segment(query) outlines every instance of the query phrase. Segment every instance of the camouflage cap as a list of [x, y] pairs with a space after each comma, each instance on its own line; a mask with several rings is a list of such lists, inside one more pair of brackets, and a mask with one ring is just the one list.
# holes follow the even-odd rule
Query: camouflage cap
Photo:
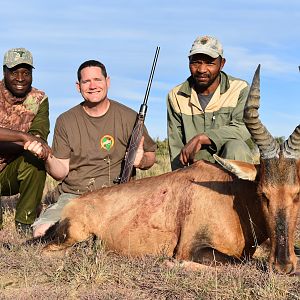
[[9, 50], [4, 54], [3, 66], [4, 65], [8, 67], [8, 68], [12, 68], [20, 64], [27, 64], [33, 67], [33, 58], [31, 52], [24, 48], [14, 48]]
[[209, 36], [204, 36], [200, 37], [197, 37], [193, 44], [188, 56], [192, 56], [192, 55], [200, 53], [205, 54], [213, 58], [217, 58], [219, 56], [223, 57], [223, 49], [222, 45], [216, 38]]

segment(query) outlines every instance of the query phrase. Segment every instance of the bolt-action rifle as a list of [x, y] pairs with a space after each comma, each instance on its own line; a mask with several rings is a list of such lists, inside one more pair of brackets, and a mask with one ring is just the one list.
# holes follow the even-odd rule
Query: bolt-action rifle
[[156, 50], [151, 70], [145, 95], [144, 100], [140, 108], [135, 125], [132, 132], [125, 159], [122, 172], [121, 177], [113, 182], [123, 183], [128, 182], [132, 174], [133, 167], [134, 161], [136, 157], [138, 147], [140, 143], [143, 133], [143, 129], [147, 108], [147, 103], [150, 90], [152, 82], [157, 61], [160, 49], [159, 45]]

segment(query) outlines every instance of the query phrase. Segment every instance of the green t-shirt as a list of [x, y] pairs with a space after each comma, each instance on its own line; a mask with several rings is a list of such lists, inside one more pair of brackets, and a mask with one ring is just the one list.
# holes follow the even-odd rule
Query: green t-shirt
[[[129, 140], [137, 117], [137, 113], [131, 109], [115, 101], [110, 100], [110, 106], [106, 114], [100, 117], [91, 117], [83, 110], [82, 103], [59, 116], [56, 122], [53, 143], [53, 153], [55, 157], [63, 159], [70, 158], [69, 173], [60, 186], [61, 191], [70, 193], [81, 194], [87, 191], [96, 189], [113, 184], [113, 180], [120, 175], [121, 169], [121, 163], [124, 158]], [[149, 136], [145, 127], [143, 135], [145, 136], [144, 149], [147, 152], [156, 151], [156, 144]]]

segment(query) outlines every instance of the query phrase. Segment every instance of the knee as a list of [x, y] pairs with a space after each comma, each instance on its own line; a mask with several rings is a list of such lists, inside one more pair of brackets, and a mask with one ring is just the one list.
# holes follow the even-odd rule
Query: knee
[[38, 179], [45, 180], [46, 178], [46, 174], [44, 162], [36, 157], [31, 153], [29, 151], [25, 151], [20, 162], [18, 169], [18, 173], [20, 174], [24, 174], [37, 176]]
[[33, 227], [33, 238], [41, 237], [45, 235], [46, 231], [53, 225], [51, 223], [47, 223], [45, 224], [41, 224]]
[[22, 154], [20, 163], [21, 167], [25, 167], [35, 169], [39, 171], [45, 171], [45, 166], [44, 161], [40, 159], [34, 155], [29, 151], [24, 151]]
[[240, 140], [231, 140], [227, 142], [226, 142], [222, 148], [220, 152], [220, 156], [224, 158], [229, 159], [243, 161], [251, 163], [253, 162], [253, 157], [250, 149], [246, 143], [244, 141]]

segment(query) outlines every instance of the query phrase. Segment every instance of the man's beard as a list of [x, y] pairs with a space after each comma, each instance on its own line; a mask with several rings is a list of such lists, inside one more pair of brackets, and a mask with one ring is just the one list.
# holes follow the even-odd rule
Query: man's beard
[[[215, 77], [211, 78], [208, 77], [210, 76], [201, 76], [204, 78], [208, 78], [210, 79], [206, 82], [202, 82], [198, 80], [197, 81], [197, 76], [193, 76], [193, 79], [196, 90], [201, 92], [207, 89], [219, 78], [220, 74], [219, 72]], [[198, 77], [200, 77], [199, 75]]]

